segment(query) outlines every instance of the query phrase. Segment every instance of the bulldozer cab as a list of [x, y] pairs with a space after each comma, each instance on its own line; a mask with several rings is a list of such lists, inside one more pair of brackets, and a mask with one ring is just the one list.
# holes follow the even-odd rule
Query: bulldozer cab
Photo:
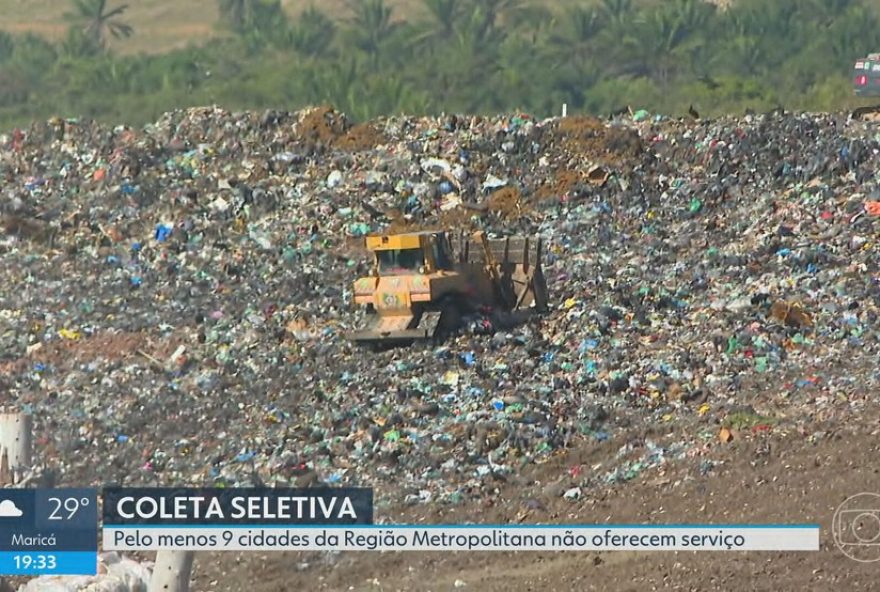
[[368, 237], [366, 247], [374, 253], [374, 265], [378, 276], [424, 274], [442, 270], [453, 270], [453, 262], [450, 242], [446, 232], [422, 232], [409, 234], [375, 237]]
[[873, 97], [880, 96], [880, 54], [870, 54], [867, 58], [861, 59], [856, 62], [854, 69], [854, 89], [856, 96], [868, 96]]
[[425, 261], [424, 252], [420, 249], [386, 249], [375, 251], [375, 255], [376, 265], [381, 275], [394, 275], [404, 273], [416, 273], [425, 266]]

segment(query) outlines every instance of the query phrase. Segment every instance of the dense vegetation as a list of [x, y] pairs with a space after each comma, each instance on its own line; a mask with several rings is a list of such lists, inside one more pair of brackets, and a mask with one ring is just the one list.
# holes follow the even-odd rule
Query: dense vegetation
[[0, 33], [0, 126], [5, 127], [57, 115], [143, 123], [165, 110], [196, 104], [218, 104], [227, 108], [294, 108], [327, 101], [357, 119], [398, 112], [419, 113], [525, 111], [541, 117], [557, 113], [564, 102], [571, 112], [605, 113], [628, 105], [680, 115], [692, 104], [703, 114], [783, 107], [798, 109], [836, 109], [852, 103], [850, 76], [853, 59], [880, 48], [880, 18], [866, 0], [738, 0], [726, 11], [700, 0], [561, 2], [553, 11], [541, 0], [425, 0], [418, 18], [400, 19], [384, 0], [351, 0], [350, 14], [341, 19], [313, 7], [293, 21], [283, 13], [279, 0], [218, 0], [226, 34], [204, 45], [153, 56], [115, 56], [108, 48], [108, 39], [137, 35], [138, 23], [126, 21], [125, 6], [101, 0], [72, 0], [67, 38], [54, 44], [36, 36]]

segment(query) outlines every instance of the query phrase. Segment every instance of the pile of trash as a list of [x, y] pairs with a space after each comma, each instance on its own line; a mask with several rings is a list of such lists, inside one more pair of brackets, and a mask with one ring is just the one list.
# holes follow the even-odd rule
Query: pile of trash
[[[775, 429], [821, 412], [828, 418], [855, 410], [877, 382], [878, 220], [880, 213], [880, 135], [842, 115], [773, 113], [704, 121], [678, 120], [644, 114], [601, 120], [585, 117], [539, 120], [524, 114], [499, 116], [389, 117], [357, 125], [327, 107], [297, 112], [232, 113], [214, 107], [176, 111], [141, 129], [57, 119], [0, 136], [0, 283], [0, 386], [14, 404], [34, 415], [36, 456], [59, 475], [59, 485], [365, 485], [377, 487], [377, 498], [415, 503], [454, 502], [492, 487], [491, 483], [581, 441], [604, 442], [635, 426], [681, 425], [678, 442], [626, 442], [617, 465], [586, 471], [575, 484], [624, 481], [671, 458], [688, 458], [717, 441], [718, 422], [739, 418], [735, 429]], [[513, 328], [492, 328], [476, 320], [447, 343], [369, 353], [345, 341], [341, 334], [364, 324], [364, 313], [351, 306], [351, 284], [369, 268], [360, 239], [371, 233], [426, 228], [481, 229], [495, 235], [540, 234], [547, 244], [544, 268], [552, 301], [547, 316]]]

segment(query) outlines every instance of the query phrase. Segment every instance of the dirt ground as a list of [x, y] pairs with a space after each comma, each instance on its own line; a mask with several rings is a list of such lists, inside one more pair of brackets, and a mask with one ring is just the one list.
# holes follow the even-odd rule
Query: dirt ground
[[[812, 436], [794, 431], [787, 434], [740, 434], [729, 444], [714, 444], [707, 456], [672, 461], [665, 468], [648, 470], [629, 483], [598, 490], [586, 490], [579, 501], [564, 500], [554, 482], [574, 466], [586, 469], [614, 456], [621, 442], [588, 444], [524, 473], [521, 478], [503, 484], [483, 501], [442, 509], [408, 508], [376, 513], [397, 523], [517, 522], [522, 523], [817, 523], [822, 526], [820, 552], [751, 552], [455, 553], [389, 553], [367, 552], [332, 555], [315, 553], [239, 554], [209, 554], [198, 556], [194, 570], [194, 590], [270, 592], [307, 590], [408, 591], [438, 592], [458, 589], [486, 592], [593, 590], [670, 590], [699, 591], [710, 590], [803, 591], [876, 589], [880, 563], [859, 563], [848, 558], [836, 548], [830, 530], [833, 512], [847, 497], [863, 492], [880, 492], [880, 468], [877, 463], [880, 415], [874, 406], [841, 427], [816, 426]], [[699, 468], [706, 459], [719, 463], [706, 473]]]

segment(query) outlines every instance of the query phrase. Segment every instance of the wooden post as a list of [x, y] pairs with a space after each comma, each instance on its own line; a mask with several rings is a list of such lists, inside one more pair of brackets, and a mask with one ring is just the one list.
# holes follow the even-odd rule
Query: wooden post
[[178, 551], [162, 550], [157, 552], [157, 556], [150, 583], [149, 592], [188, 592], [195, 551]]
[[10, 411], [6, 409], [0, 409], [0, 485], [5, 486], [17, 484], [23, 479], [25, 472], [31, 468], [32, 460], [32, 419], [30, 415]]

